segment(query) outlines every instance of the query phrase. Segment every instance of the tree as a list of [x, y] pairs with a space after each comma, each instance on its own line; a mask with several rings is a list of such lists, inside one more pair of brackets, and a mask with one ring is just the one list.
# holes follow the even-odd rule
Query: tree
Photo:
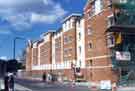
[[19, 55], [20, 61], [25, 62], [26, 60], [26, 50], [24, 48], [23, 50], [20, 56]]

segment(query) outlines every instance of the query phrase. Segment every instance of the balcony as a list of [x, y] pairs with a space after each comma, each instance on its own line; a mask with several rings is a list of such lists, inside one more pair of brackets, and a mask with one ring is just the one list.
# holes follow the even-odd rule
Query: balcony
[[109, 16], [108, 17], [108, 28], [107, 30], [111, 32], [115, 31], [118, 32], [135, 32], [135, 0], [111, 0], [111, 4], [113, 12], [113, 15]]
[[111, 1], [111, 5], [115, 8], [123, 9], [130, 10], [131, 8], [131, 10], [135, 8], [135, 0], [109, 0]]
[[107, 28], [107, 32], [135, 32], [135, 14], [124, 12], [119, 12], [119, 13], [109, 16], [108, 17], [107, 23], [108, 22]]

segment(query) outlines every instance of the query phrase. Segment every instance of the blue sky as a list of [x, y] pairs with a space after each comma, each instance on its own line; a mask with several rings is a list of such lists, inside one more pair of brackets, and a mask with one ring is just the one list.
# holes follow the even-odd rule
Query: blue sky
[[[13, 41], [14, 37], [22, 37], [26, 39], [36, 40], [39, 39], [41, 34], [48, 31], [49, 30], [57, 30], [60, 26], [61, 28], [61, 22], [63, 18], [72, 13], [83, 13], [83, 9], [85, 4], [86, 4], [87, 0], [0, 0], [0, 58], [4, 58], [2, 59], [8, 58], [8, 59], [12, 58], [13, 52]], [[17, 40], [16, 51], [16, 56], [21, 55], [23, 48], [24, 50], [26, 41], [24, 40]]]

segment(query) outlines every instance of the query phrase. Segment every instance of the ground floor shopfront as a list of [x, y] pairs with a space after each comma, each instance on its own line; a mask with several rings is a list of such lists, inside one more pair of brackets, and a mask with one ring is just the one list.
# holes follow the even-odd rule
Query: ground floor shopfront
[[[111, 56], [113, 66], [113, 70], [118, 72], [119, 74], [119, 78], [118, 83], [122, 85], [126, 85], [135, 84], [135, 31], [134, 33], [135, 28], [129, 28], [131, 27], [125, 28], [121, 27], [117, 28], [119, 27], [114, 27], [113, 31], [112, 29], [111, 32], [111, 33], [114, 37], [114, 42], [115, 40], [114, 45], [110, 48], [112, 56], [112, 58]], [[117, 38], [116, 36], [117, 34]]]

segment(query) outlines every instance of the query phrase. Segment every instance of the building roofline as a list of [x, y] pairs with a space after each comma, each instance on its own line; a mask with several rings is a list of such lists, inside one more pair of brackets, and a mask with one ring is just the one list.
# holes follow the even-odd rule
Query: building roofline
[[83, 9], [84, 11], [89, 4], [94, 2], [96, 0], [88, 0]]
[[51, 30], [47, 32], [41, 34], [40, 36], [42, 39], [44, 35], [45, 36], [49, 34], [50, 32], [52, 34], [56, 32], [55, 30]]
[[63, 21], [61, 22], [63, 23], [69, 19], [74, 16], [78, 16], [81, 17], [83, 15], [80, 13], [73, 13], [69, 15], [70, 16], [65, 17]]

